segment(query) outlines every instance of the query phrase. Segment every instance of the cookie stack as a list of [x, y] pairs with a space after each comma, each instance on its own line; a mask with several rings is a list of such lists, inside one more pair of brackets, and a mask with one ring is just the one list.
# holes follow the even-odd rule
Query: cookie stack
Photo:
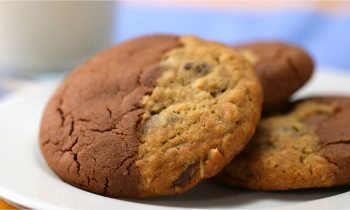
[[287, 102], [291, 95], [308, 81], [313, 71], [313, 62], [309, 55], [300, 48], [282, 43], [263, 42], [232, 47], [191, 36], [153, 35], [130, 40], [98, 54], [76, 69], [61, 83], [46, 107], [41, 124], [40, 135], [41, 150], [50, 168], [64, 181], [85, 190], [110, 197], [123, 197], [136, 198], [169, 195], [185, 192], [204, 180], [211, 178], [225, 184], [263, 190], [279, 190], [315, 187], [325, 187], [346, 184], [350, 181], [348, 142], [350, 138], [350, 125], [346, 122], [350, 113], [350, 99], [335, 97], [312, 98], [294, 102]]

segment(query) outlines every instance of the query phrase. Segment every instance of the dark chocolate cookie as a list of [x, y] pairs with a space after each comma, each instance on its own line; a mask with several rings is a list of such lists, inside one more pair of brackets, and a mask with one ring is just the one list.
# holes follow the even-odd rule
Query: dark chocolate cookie
[[205, 41], [195, 37], [183, 36], [156, 35], [142, 37], [125, 42], [99, 54], [78, 68], [65, 79], [54, 94], [47, 106], [42, 119], [40, 135], [40, 146], [48, 165], [65, 181], [80, 188], [96, 193], [113, 197], [146, 197], [175, 194], [186, 191], [201, 181], [215, 175], [239, 153], [252, 136], [259, 120], [262, 104], [262, 91], [260, 83], [250, 63], [239, 53], [221, 44]]
[[253, 138], [247, 146], [216, 178], [220, 182], [230, 185], [262, 190], [281, 190], [322, 187], [327, 187], [350, 184], [350, 98], [342, 97], [324, 97], [322, 98], [312, 98], [297, 102], [286, 113], [263, 118]]
[[246, 44], [235, 47], [244, 54], [248, 60], [252, 62], [262, 83], [264, 95], [264, 111], [268, 111], [287, 101], [291, 95], [306, 83], [310, 78], [314, 69], [314, 65], [311, 57], [305, 50], [293, 45], [281, 42], [256, 42], [254, 43]]

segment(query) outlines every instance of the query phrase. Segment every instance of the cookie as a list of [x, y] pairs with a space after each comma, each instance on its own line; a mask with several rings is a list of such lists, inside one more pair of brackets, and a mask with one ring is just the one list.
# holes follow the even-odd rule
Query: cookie
[[312, 59], [308, 53], [302, 49], [293, 45], [281, 42], [257, 42], [238, 46], [236, 48], [244, 54], [246, 58], [252, 62], [262, 83], [264, 95], [264, 111], [273, 110], [277, 106], [287, 101], [291, 95], [306, 83], [310, 78], [314, 69], [314, 65]]
[[319, 98], [311, 98], [295, 103], [284, 113], [268, 117], [264, 117], [259, 125], [256, 133], [244, 151], [233, 160], [216, 178], [218, 181], [229, 185], [261, 190], [281, 190], [311, 188], [328, 187], [350, 184], [350, 98], [342, 97], [323, 97]]
[[260, 117], [263, 95], [260, 82], [251, 64], [239, 53], [221, 44], [202, 40], [192, 36], [154, 35], [137, 38], [120, 44], [95, 56], [79, 67], [64, 80], [52, 97], [45, 110], [41, 124], [40, 137], [41, 150], [48, 164], [55, 173], [65, 181], [84, 190], [111, 197], [128, 197], [132, 198], [168, 195], [187, 191], [201, 181], [215, 175], [241, 151], [253, 134]]

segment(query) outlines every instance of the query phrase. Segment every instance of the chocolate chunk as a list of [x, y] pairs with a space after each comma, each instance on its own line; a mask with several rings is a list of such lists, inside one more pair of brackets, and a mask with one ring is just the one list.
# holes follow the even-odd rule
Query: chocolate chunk
[[191, 63], [186, 63], [183, 68], [186, 70], [188, 70], [192, 69], [192, 68], [194, 64], [190, 62]]
[[190, 70], [194, 70], [196, 73], [201, 74], [205, 74], [209, 72], [209, 66], [206, 64], [205, 63], [201, 64], [196, 64], [192, 62], [190, 62], [186, 63], [183, 67], [184, 69], [188, 71]]
[[186, 169], [179, 177], [176, 181], [173, 182], [173, 186], [176, 187], [185, 187], [188, 182], [196, 171], [198, 164], [196, 163], [189, 165]]
[[197, 73], [204, 74], [208, 73], [209, 71], [209, 66], [206, 64], [198, 64], [200, 65], [196, 65], [195, 69]]

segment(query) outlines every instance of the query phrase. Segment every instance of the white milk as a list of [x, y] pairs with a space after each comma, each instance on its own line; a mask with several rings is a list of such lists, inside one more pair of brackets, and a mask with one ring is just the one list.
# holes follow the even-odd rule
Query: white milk
[[67, 70], [77, 65], [90, 56], [100, 50], [109, 46], [112, 42], [114, 2], [79, 2], [75, 1], [57, 2], [52, 1], [32, 2], [21, 2], [9, 1], [7, 2], [0, 2], [0, 71], [8, 71], [25, 74], [44, 71]]

